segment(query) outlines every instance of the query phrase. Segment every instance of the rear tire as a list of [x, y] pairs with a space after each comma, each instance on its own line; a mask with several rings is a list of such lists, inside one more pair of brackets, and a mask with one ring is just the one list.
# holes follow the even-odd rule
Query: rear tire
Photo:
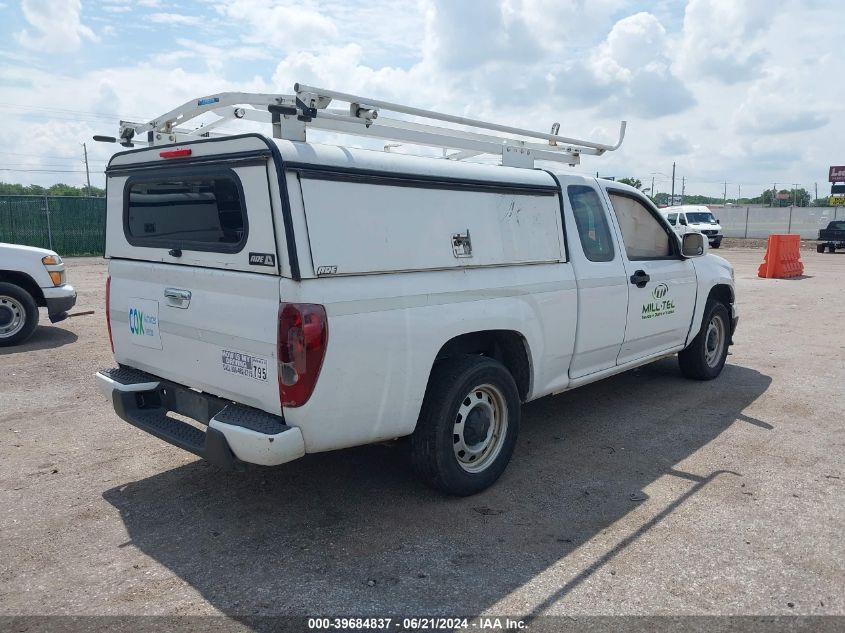
[[725, 363], [728, 351], [728, 344], [730, 337], [730, 318], [728, 309], [723, 303], [716, 301], [709, 301], [705, 309], [700, 331], [687, 348], [678, 353], [679, 364], [682, 374], [687, 378], [699, 380], [712, 380], [720, 374]]
[[835, 245], [829, 245], [828, 248], [829, 253], [835, 253], [836, 248]]
[[25, 289], [10, 283], [0, 283], [0, 347], [10, 346], [22, 343], [30, 337], [36, 329], [39, 319], [39, 312], [35, 300]]
[[416, 428], [410, 439], [411, 460], [416, 473], [429, 485], [450, 494], [464, 496], [475, 494], [492, 485], [503, 473], [513, 453], [520, 423], [520, 399], [514, 379], [504, 365], [491, 358], [475, 355], [464, 355], [439, 361], [433, 368]]
[[721, 245], [721, 241], [716, 241], [712, 244], [712, 248], [716, 249], [720, 248]]
[[817, 253], [824, 253], [825, 249], [826, 249], [826, 245], [822, 243], [823, 244], [817, 244]]

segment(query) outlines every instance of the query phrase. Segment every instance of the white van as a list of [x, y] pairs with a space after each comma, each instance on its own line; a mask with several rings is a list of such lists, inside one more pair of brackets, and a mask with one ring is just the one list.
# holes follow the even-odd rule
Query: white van
[[723, 239], [722, 228], [718, 221], [708, 207], [701, 205], [681, 205], [662, 208], [660, 212], [679, 235], [698, 231], [707, 237], [709, 244], [712, 248], [719, 248]]
[[[498, 139], [488, 132], [505, 128], [473, 121], [485, 134], [376, 117], [376, 107], [436, 118], [434, 113], [327, 91], [298, 87], [296, 96], [269, 101], [275, 135], [181, 136], [172, 121], [183, 122], [192, 103], [132, 131], [151, 140], [151, 147], [117, 153], [108, 164], [106, 255], [109, 260], [107, 319], [117, 367], [98, 372], [97, 381], [120, 417], [133, 425], [222, 466], [278, 465], [304, 455], [408, 436], [412, 464], [426, 482], [452, 494], [470, 495], [492, 484], [505, 469], [516, 444], [521, 403], [570, 389], [678, 353], [682, 374], [695, 379], [711, 380], [721, 373], [738, 319], [731, 264], [706, 252], [700, 233], [677, 237], [648, 198], [634, 188], [610, 181], [532, 168], [535, 155], [576, 163], [581, 154], [600, 154], [614, 147], [520, 130], [556, 144]], [[301, 140], [312, 127], [458, 148], [444, 159], [322, 145]], [[259, 103], [268, 96], [237, 94], [202, 98], [196, 103]], [[498, 152], [505, 166], [462, 162], [458, 157]], [[263, 112], [238, 106], [233, 118], [258, 118]], [[330, 100], [350, 100], [350, 110], [325, 111]], [[123, 129], [120, 136], [127, 143], [135, 136]]]

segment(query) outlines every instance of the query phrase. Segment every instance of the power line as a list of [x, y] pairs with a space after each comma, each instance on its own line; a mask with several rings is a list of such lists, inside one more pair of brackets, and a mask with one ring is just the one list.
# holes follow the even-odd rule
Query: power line
[[9, 172], [22, 172], [45, 173], [79, 173], [83, 174], [86, 173], [85, 170], [68, 170], [46, 169], [18, 169], [0, 168], [0, 172], [8, 171]]
[[47, 106], [42, 106], [27, 104], [21, 104], [6, 102], [0, 102], [0, 107], [16, 108], [18, 109], [54, 112], [97, 117], [101, 118], [116, 119], [122, 118], [119, 114], [80, 110]]

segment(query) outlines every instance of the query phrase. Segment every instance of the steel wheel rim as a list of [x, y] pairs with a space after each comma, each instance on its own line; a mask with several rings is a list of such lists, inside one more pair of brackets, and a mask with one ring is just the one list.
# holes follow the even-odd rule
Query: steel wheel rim
[[723, 320], [719, 315], [714, 315], [708, 324], [705, 334], [705, 360], [708, 366], [712, 368], [717, 366], [721, 358], [725, 343], [725, 325]]
[[0, 338], [8, 338], [13, 336], [23, 329], [26, 322], [26, 311], [22, 304], [16, 299], [10, 296], [0, 295]]
[[508, 414], [504, 394], [496, 387], [489, 384], [482, 384], [470, 390], [463, 399], [456, 415], [453, 427], [453, 449], [456, 460], [462, 469], [470, 473], [479, 473], [486, 469], [497, 457], [501, 451], [508, 425]]

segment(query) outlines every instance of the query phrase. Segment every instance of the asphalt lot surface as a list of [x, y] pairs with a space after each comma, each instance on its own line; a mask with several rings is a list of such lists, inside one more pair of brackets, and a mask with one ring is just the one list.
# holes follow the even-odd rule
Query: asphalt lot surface
[[802, 252], [806, 277], [794, 280], [757, 279], [761, 250], [723, 249], [718, 253], [735, 264], [742, 319], [723, 376], [709, 384], [683, 380], [674, 358], [526, 406], [515, 458], [497, 486], [469, 499], [447, 498], [418, 484], [395, 444], [310, 456], [276, 469], [225, 473], [120, 421], [95, 388], [93, 372], [113, 365], [104, 320], [105, 261], [68, 258], [68, 277], [80, 292], [76, 312], [95, 310], [94, 314], [40, 327], [28, 344], [0, 352], [0, 614], [227, 614], [235, 617], [270, 614], [569, 614], [845, 614], [845, 434], [843, 428], [845, 369], [845, 256]]

